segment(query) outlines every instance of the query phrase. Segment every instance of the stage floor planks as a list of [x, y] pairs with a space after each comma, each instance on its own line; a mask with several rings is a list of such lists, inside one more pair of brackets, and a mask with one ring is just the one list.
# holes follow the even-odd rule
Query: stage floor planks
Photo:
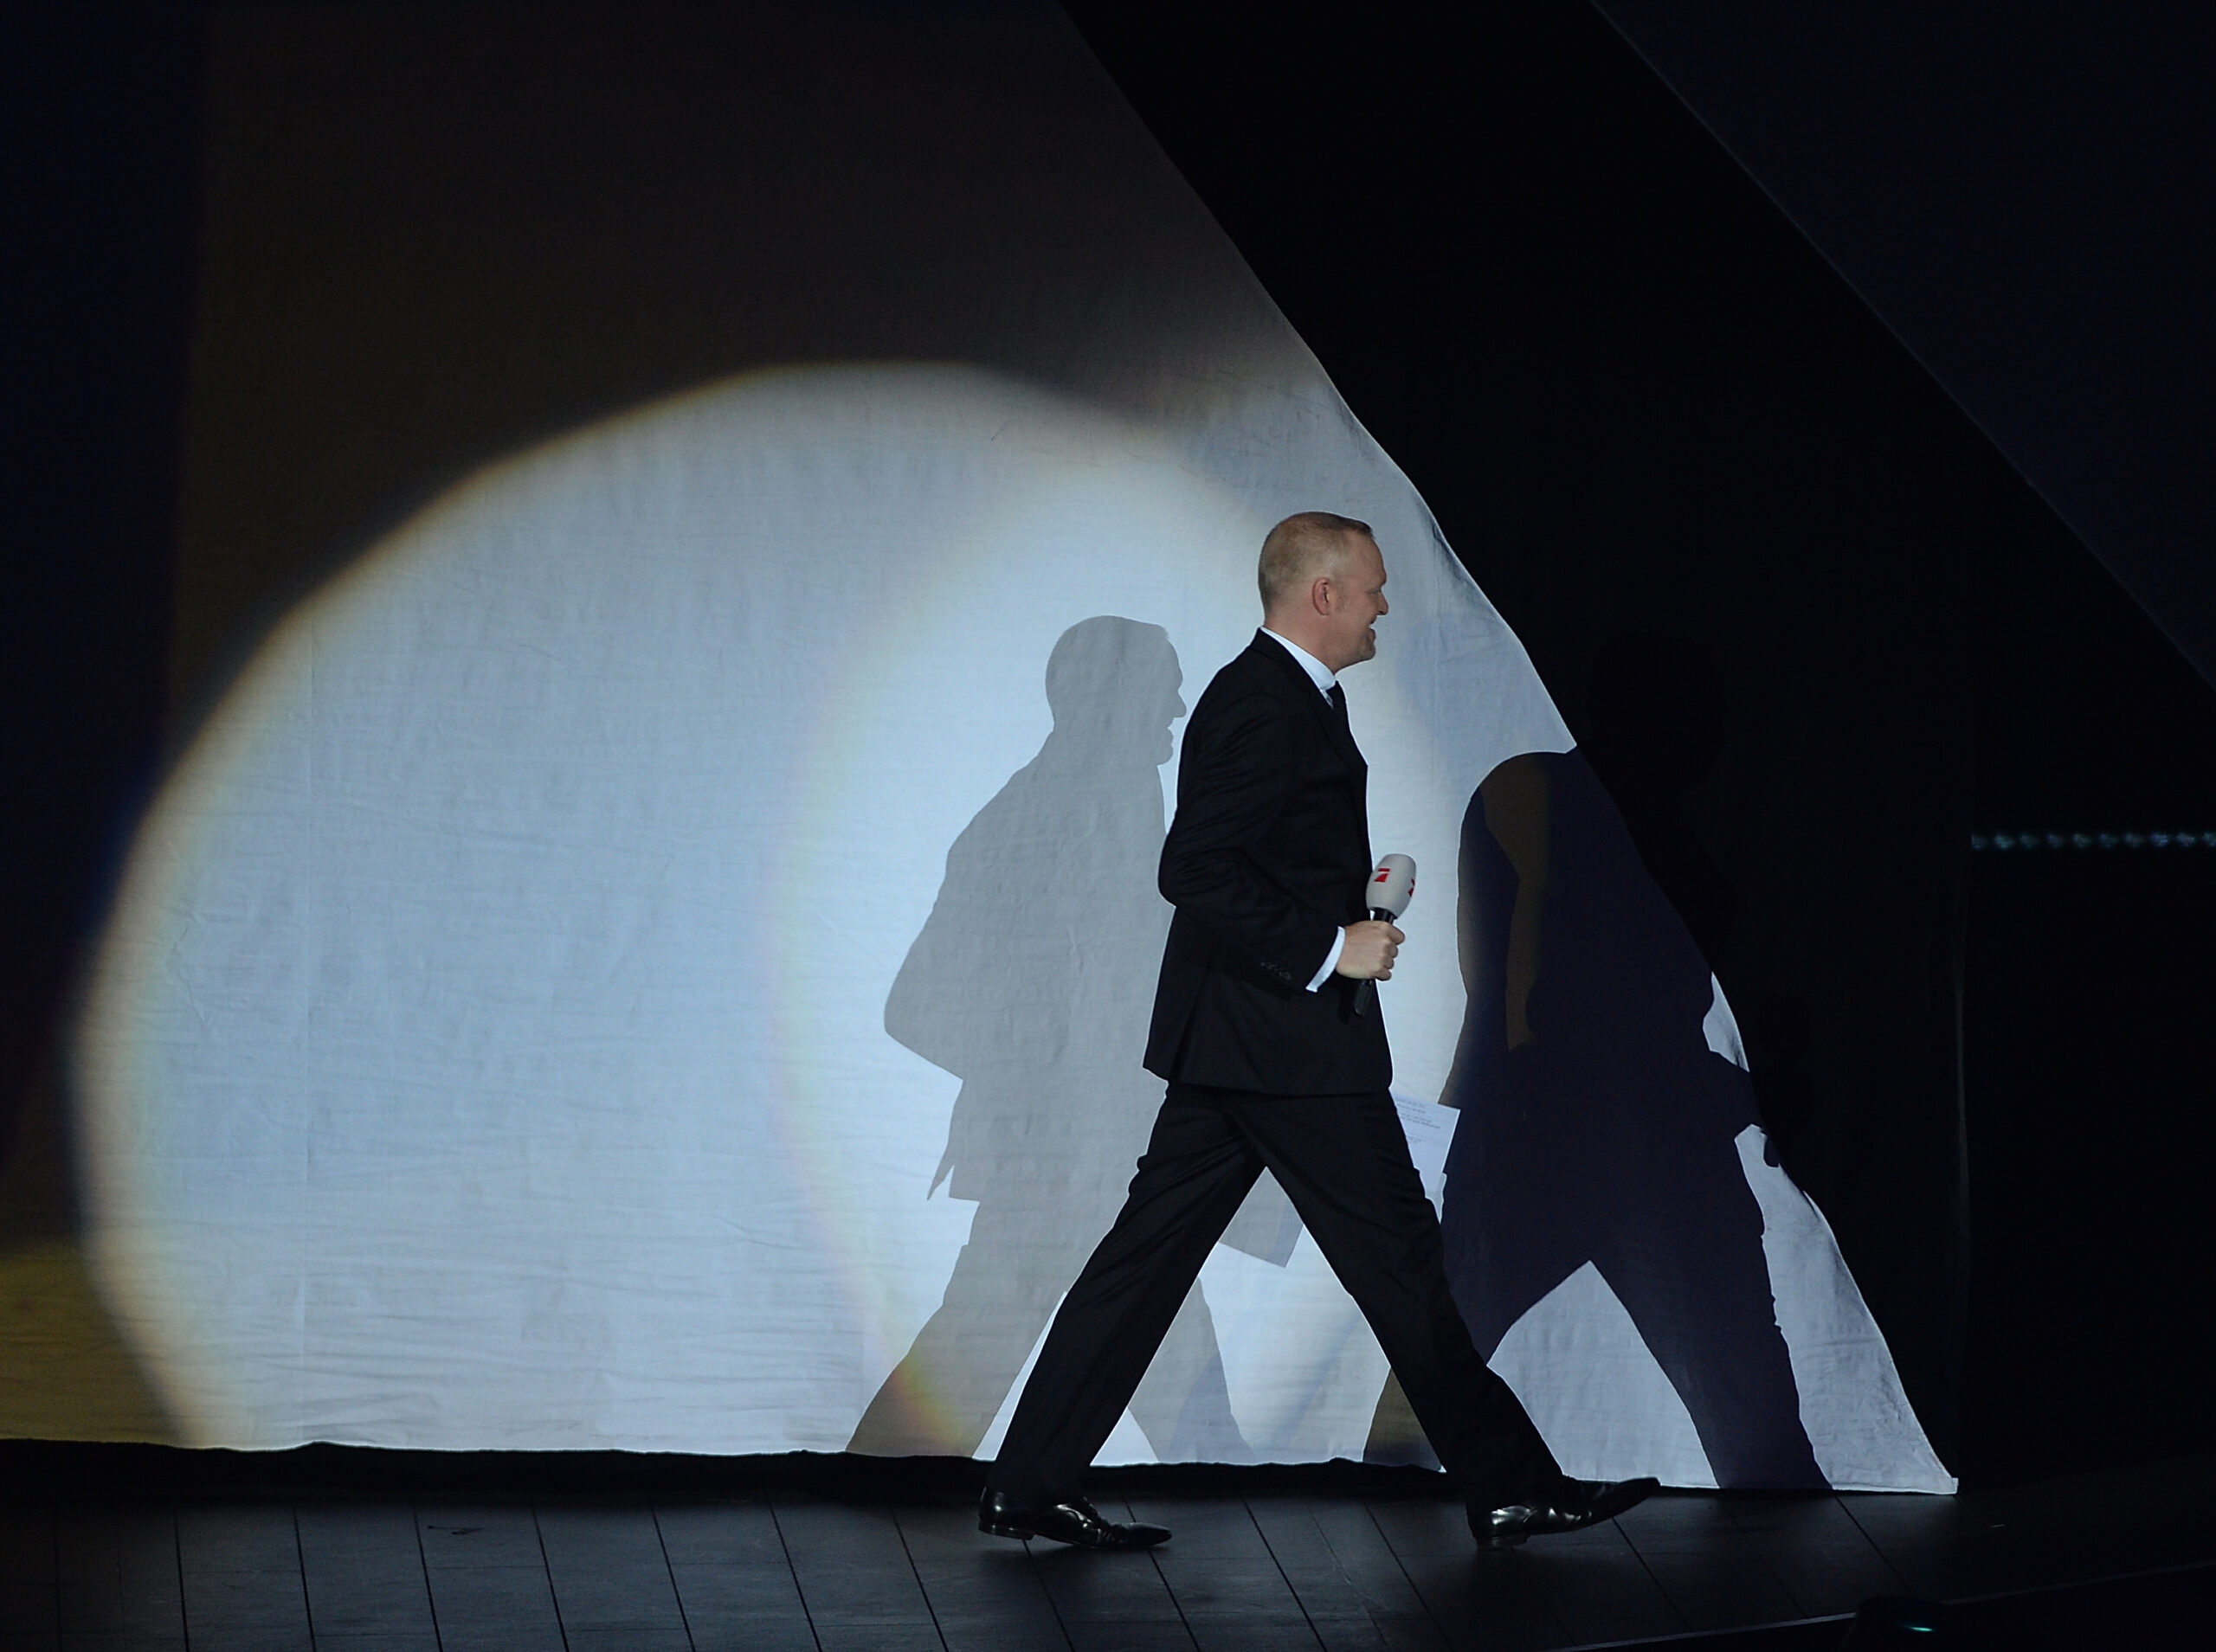
[[[1607, 1526], [1491, 1557], [1475, 1553], [1454, 1502], [1297, 1495], [1104, 1497], [1104, 1509], [1172, 1526], [1176, 1539], [1152, 1554], [1101, 1556], [982, 1537], [967, 1507], [774, 1496], [729, 1501], [485, 1496], [472, 1501], [289, 1494], [138, 1504], [38, 1500], [37, 1488], [13, 1487], [0, 1518], [0, 1652], [1113, 1652], [1549, 1649], [1603, 1645], [1837, 1617], [1882, 1593], [1964, 1600], [2205, 1565], [2216, 1559], [2216, 1527], [2204, 1499], [2212, 1462], [2201, 1459], [1947, 1499], [1852, 1494], [1803, 1497], [1668, 1493]], [[2209, 1573], [2184, 1573], [2179, 1599], [2209, 1599]]]

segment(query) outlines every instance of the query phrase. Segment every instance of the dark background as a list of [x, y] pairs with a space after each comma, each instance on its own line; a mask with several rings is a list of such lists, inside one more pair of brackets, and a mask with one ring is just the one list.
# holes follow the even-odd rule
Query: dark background
[[2179, 3], [2105, 7], [1996, 0], [1815, 0], [1785, 7], [1758, 0], [1596, 0], [1612, 19], [2206, 676], [2216, 674], [2216, 485], [2206, 458], [2216, 435], [2216, 319], [2208, 303], [2216, 263], [2202, 209], [2216, 183], [2216, 105], [2204, 94], [2216, 49], [2216, 11]]
[[[1374, 7], [1315, 24], [1191, 7], [1076, 3], [1077, 23], [1517, 630], [1738, 1006], [1783, 1160], [1831, 1218], [1942, 1456], [1969, 1480], [2011, 1479], [2206, 1448], [2216, 1440], [2186, 1356], [2211, 1275], [2195, 1205], [2209, 1135], [2206, 1023], [2216, 851], [1970, 853], [1971, 831], [2216, 826], [2216, 695], [1824, 259], [1594, 10], [1549, 0], [1455, 11]], [[180, 414], [190, 309], [203, 18], [195, 8], [101, 6], [9, 12], [0, 49], [5, 204], [7, 599], [0, 643], [8, 808], [3, 1093], [37, 1085], [128, 830], [159, 762]], [[0, 1238], [68, 1219], [11, 1199]], [[18, 1132], [11, 1159], [55, 1150]]]

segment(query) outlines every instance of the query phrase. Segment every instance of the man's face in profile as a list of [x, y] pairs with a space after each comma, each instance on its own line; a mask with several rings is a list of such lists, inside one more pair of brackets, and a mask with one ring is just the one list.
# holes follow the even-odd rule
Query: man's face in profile
[[1334, 653], [1324, 661], [1334, 672], [1373, 659], [1377, 650], [1374, 622], [1389, 610], [1383, 591], [1387, 577], [1381, 553], [1374, 541], [1362, 537], [1350, 539], [1349, 550], [1340, 559], [1332, 578], [1332, 610], [1327, 620]]

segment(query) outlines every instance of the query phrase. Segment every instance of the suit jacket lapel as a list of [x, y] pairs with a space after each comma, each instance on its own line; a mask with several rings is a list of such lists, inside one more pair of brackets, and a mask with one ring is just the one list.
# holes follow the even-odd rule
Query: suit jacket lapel
[[1278, 642], [1258, 630], [1252, 647], [1267, 656], [1298, 687], [1299, 697], [1320, 724], [1331, 745], [1357, 774], [1366, 774], [1366, 763], [1350, 733], [1337, 711], [1297, 660]]

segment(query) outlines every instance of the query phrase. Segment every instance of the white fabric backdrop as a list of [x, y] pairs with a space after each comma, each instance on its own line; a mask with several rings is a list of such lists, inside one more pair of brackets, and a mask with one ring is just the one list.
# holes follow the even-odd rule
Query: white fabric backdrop
[[[408, 524], [277, 630], [196, 743], [142, 832], [103, 957], [80, 1052], [98, 1254], [111, 1297], [195, 1441], [264, 1448], [315, 1439], [423, 1447], [838, 1450], [943, 1290], [975, 1206], [930, 1188], [957, 1083], [886, 1034], [886, 993], [933, 903], [949, 844], [1047, 734], [1043, 666], [1066, 627], [1105, 614], [1164, 627], [1193, 695], [1252, 632], [1253, 551], [1268, 524], [1293, 509], [1330, 507], [1375, 523], [1392, 575], [1378, 660], [1347, 674], [1352, 723], [1370, 762], [1373, 839], [1426, 868], [1386, 1011], [1420, 1160], [1444, 1159], [1437, 1096], [1462, 1017], [1450, 886], [1463, 807], [1503, 757], [1569, 743], [1523, 651], [1444, 545], [1420, 499], [1289, 336], [1282, 363], [1189, 420], [1143, 423], [970, 368], [854, 365], [753, 374], [606, 422], [479, 474]], [[1304, 1236], [1284, 1265], [1220, 1247], [1204, 1275], [1234, 1411], [1255, 1452], [1279, 1461], [1360, 1455], [1385, 1366], [1366, 1329]], [[1819, 1212], [1743, 1142], [1811, 1443], [1835, 1484], [1949, 1489]], [[1599, 1276], [1583, 1270], [1524, 1318], [1497, 1357], [1571, 1471], [1712, 1484], [1685, 1411]], [[1103, 1460], [1146, 1461], [1148, 1441], [1126, 1421]], [[1710, 1041], [1738, 1058], [1720, 993]]]

